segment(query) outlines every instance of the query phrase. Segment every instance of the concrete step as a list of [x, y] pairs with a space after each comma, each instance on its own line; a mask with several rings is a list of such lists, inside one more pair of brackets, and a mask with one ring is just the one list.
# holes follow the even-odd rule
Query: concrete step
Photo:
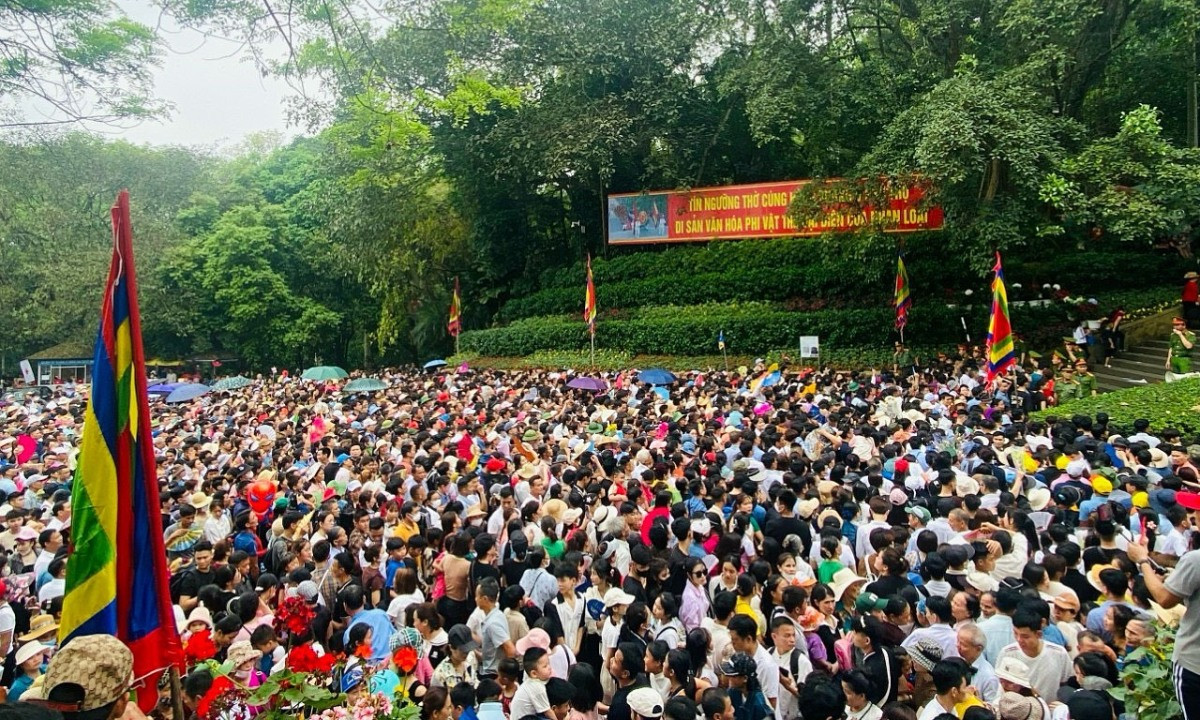
[[1092, 369], [1095, 371], [1103, 369], [1118, 370], [1134, 373], [1151, 374], [1155, 372], [1161, 373], [1165, 368], [1166, 356], [1160, 358], [1140, 359], [1115, 358], [1111, 360], [1108, 368], [1101, 367]]
[[[1120, 369], [1108, 368], [1098, 368], [1094, 371], [1097, 381], [1097, 389], [1101, 391], [1108, 391], [1130, 387], [1135, 387], [1155, 382], [1146, 373], [1128, 372]], [[1156, 380], [1161, 382], [1161, 373]]]

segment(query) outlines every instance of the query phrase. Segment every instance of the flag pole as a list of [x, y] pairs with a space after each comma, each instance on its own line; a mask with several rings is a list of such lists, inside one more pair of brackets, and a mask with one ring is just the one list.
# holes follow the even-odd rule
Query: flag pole
[[181, 681], [180, 672], [177, 666], [173, 664], [169, 669], [169, 677], [171, 696], [175, 718], [186, 718]]

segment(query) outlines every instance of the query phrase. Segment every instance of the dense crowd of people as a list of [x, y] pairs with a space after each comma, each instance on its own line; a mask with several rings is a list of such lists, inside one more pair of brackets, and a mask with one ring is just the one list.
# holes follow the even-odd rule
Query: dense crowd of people
[[[223, 662], [237, 684], [255, 688], [299, 661], [330, 668], [348, 703], [366, 694], [419, 703], [421, 720], [881, 720], [1112, 720], [1130, 710], [1108, 692], [1163, 627], [1175, 628], [1175, 684], [1188, 718], [1200, 718], [1200, 570], [1192, 515], [1200, 506], [1200, 444], [1172, 428], [1113, 428], [1105, 416], [1031, 418], [1048, 373], [1020, 370], [988, 386], [976, 356], [918, 361], [900, 347], [893, 368], [864, 373], [785, 368], [761, 383], [769, 368], [691, 373], [656, 388], [627, 373], [605, 375], [606, 391], [572, 390], [570, 372], [385, 372], [388, 391], [346, 394], [340, 381], [314, 382], [278, 375], [182, 404], [150, 404], [172, 599], [187, 658], [182, 688], [188, 719], [217, 720], [209, 699], [217, 679], [202, 659]], [[127, 711], [120, 686], [90, 690], [97, 652], [110, 664], [124, 662], [119, 651], [77, 640], [55, 652], [71, 528], [71, 485], [87, 392], [64, 385], [48, 399], [31, 394], [0, 409], [1, 552], [0, 646], [9, 701], [45, 702], [70, 719], [107, 720]], [[180, 720], [165, 688], [155, 718]]]

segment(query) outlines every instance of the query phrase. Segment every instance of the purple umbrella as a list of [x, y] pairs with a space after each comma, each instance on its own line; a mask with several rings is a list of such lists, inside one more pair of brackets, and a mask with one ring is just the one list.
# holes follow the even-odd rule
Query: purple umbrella
[[602, 392], [607, 390], [607, 384], [602, 380], [595, 378], [581, 376], [575, 378], [568, 382], [567, 386], [571, 388], [595, 392]]

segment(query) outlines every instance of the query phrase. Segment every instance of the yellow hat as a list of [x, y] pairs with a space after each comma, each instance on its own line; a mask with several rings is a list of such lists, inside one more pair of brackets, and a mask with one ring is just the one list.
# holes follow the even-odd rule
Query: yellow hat
[[1055, 463], [1056, 468], [1064, 472], [1069, 462], [1069, 459], [1064, 453], [1056, 458]]
[[1094, 491], [1099, 494], [1106, 495], [1112, 491], [1113, 487], [1112, 482], [1107, 478], [1101, 475], [1092, 476], [1091, 483]]
[[1148, 493], [1145, 491], [1138, 491], [1132, 495], [1132, 505], [1137, 508], [1144, 508], [1148, 506]]

